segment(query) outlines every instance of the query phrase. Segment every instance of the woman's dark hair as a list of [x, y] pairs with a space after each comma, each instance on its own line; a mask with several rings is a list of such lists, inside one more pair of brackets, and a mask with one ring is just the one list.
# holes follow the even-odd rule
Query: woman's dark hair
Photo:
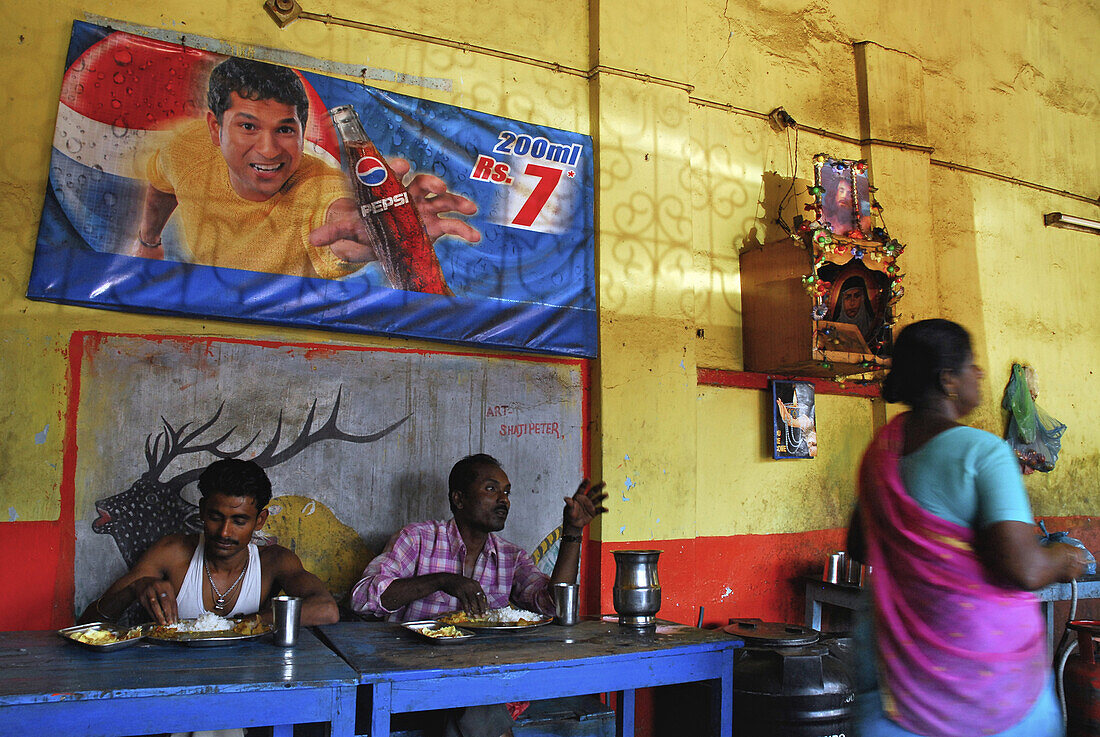
[[291, 69], [254, 60], [231, 57], [215, 67], [211, 72], [208, 84], [207, 105], [221, 124], [224, 112], [230, 107], [230, 94], [234, 92], [244, 99], [258, 101], [271, 99], [283, 104], [294, 106], [303, 129], [308, 121], [308, 98], [301, 80]]
[[922, 398], [933, 392], [942, 392], [941, 373], [946, 370], [960, 371], [972, 355], [970, 336], [960, 324], [944, 319], [927, 319], [910, 324], [901, 331], [893, 347], [891, 368], [883, 384], [883, 398], [888, 402], [903, 402], [910, 406], [919, 403]]
[[218, 494], [234, 497], [249, 497], [254, 500], [257, 512], [266, 507], [272, 497], [272, 486], [263, 468], [252, 460], [222, 459], [210, 464], [200, 475], [198, 485], [201, 496], [205, 498]]
[[[454, 493], [464, 494], [470, 487], [477, 477], [478, 470], [487, 466], [500, 468], [500, 462], [488, 454], [480, 453], [464, 457], [454, 465], [449, 475], [448, 483], [449, 491], [448, 498], [453, 499]], [[451, 510], [454, 511], [454, 504], [451, 500]]]

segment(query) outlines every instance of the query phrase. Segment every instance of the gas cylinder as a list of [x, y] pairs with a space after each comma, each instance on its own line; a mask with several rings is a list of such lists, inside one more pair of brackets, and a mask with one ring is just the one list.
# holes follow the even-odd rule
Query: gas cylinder
[[746, 641], [733, 668], [733, 737], [851, 737], [854, 694], [850, 678], [843, 663], [820, 639], [818, 631], [799, 625], [763, 622], [755, 619], [731, 619], [724, 631]]
[[1100, 621], [1075, 620], [1068, 623], [1067, 628], [1076, 631], [1078, 639], [1078, 649], [1067, 660], [1063, 676], [1067, 724], [1067, 737], [1100, 737], [1100, 651]]

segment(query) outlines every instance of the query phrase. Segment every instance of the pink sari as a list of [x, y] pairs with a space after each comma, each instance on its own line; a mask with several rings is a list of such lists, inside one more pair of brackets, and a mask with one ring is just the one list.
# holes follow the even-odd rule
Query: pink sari
[[1048, 676], [1045, 629], [1035, 595], [997, 584], [973, 551], [974, 531], [928, 513], [906, 493], [897, 467], [907, 415], [901, 415], [880, 431], [865, 454], [860, 473], [860, 510], [873, 577], [876, 650], [884, 712], [896, 723], [917, 734], [956, 737], [1000, 732], [1020, 722], [1035, 703]]

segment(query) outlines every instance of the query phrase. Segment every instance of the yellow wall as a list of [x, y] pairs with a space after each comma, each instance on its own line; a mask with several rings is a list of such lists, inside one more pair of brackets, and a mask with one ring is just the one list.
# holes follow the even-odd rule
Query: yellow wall
[[[1100, 141], [1100, 100], [1095, 83], [1095, 39], [1100, 37], [1100, 15], [1095, 1], [1004, 0], [994, 13], [943, 0], [813, 3], [797, 0], [691, 0], [685, 2], [556, 0], [363, 2], [303, 0], [305, 9], [507, 52], [499, 55], [301, 19], [279, 30], [256, 0], [195, 0], [190, 3], [47, 0], [4, 5], [0, 53], [6, 68], [0, 125], [7, 138], [0, 161], [0, 392], [0, 520], [56, 520], [65, 407], [65, 347], [73, 330], [195, 334], [405, 346], [403, 341], [262, 326], [125, 314], [30, 302], [25, 299], [71, 20], [91, 15], [227, 41], [243, 56], [267, 47], [332, 61], [450, 81], [450, 91], [372, 80], [370, 84], [488, 112], [591, 134], [598, 148], [597, 215], [601, 353], [593, 372], [593, 474], [608, 480], [613, 504], [596, 535], [608, 543], [817, 530], [843, 526], [852, 496], [855, 465], [872, 429], [869, 399], [819, 396], [820, 456], [813, 462], [776, 463], [766, 459], [764, 398], [761, 391], [697, 386], [696, 368], [742, 369], [737, 251], [742, 245], [778, 236], [764, 215], [769, 180], [810, 177], [812, 154], [823, 151], [850, 158], [868, 157], [890, 234], [910, 246], [903, 257], [908, 292], [900, 307], [903, 322], [939, 315], [956, 318], [974, 332], [978, 360], [988, 369], [987, 398], [974, 423], [997, 433], [1002, 422], [997, 403], [1012, 361], [1031, 362], [1042, 380], [1041, 406], [1069, 425], [1057, 471], [1029, 479], [1039, 515], [1089, 515], [1100, 481], [1089, 400], [1100, 395], [1096, 367], [1100, 361], [1100, 237], [1042, 227], [1042, 213], [1054, 210], [1100, 219], [1100, 207], [1057, 191], [1095, 197]], [[774, 132], [762, 114], [783, 105], [804, 129]], [[865, 137], [926, 148], [858, 144]], [[562, 65], [564, 72], [508, 56]]]

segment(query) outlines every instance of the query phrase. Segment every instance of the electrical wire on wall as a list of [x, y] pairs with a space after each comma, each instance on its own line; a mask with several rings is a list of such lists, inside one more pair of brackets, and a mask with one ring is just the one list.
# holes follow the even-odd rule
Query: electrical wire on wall
[[[787, 139], [788, 169], [790, 177], [790, 185], [778, 204], [775, 222], [789, 237], [794, 237], [794, 232], [792, 228], [783, 218], [784, 209], [792, 194], [797, 180], [798, 162], [798, 141], [799, 127], [796, 121], [781, 106], [769, 113], [768, 118], [774, 128], [785, 130]], [[794, 131], [794, 137], [793, 148], [791, 141], [791, 131], [792, 127]]]

